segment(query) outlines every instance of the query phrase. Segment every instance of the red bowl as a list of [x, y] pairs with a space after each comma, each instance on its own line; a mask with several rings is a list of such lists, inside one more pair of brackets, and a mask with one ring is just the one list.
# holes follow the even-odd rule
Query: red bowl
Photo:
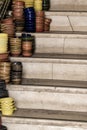
[[5, 53], [0, 53], [0, 61], [3, 61], [8, 59], [9, 57], [9, 52]]

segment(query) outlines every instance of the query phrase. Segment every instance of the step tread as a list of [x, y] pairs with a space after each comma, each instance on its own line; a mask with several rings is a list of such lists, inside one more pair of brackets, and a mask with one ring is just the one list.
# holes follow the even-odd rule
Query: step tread
[[55, 87], [70, 87], [68, 88], [72, 87], [75, 88], [73, 87], [77, 88], [75, 87], [82, 88], [87, 88], [87, 81], [78, 81], [64, 80], [59, 80], [45, 79], [31, 79], [23, 78], [21, 86], [22, 85], [28, 85], [26, 86], [31, 85], [36, 86], [40, 87], [38, 86], [42, 87], [40, 86], [48, 87], [46, 86]]
[[55, 15], [53, 14], [58, 15], [64, 15], [62, 16], [67, 15], [72, 16], [70, 15], [75, 16], [73, 15], [80, 16], [78, 15], [83, 16], [81, 15], [87, 16], [87, 12], [85, 11], [66, 11], [58, 10], [60, 11], [56, 10], [48, 10], [50, 11], [45, 11], [45, 14], [48, 15]]
[[49, 110], [35, 109], [17, 109], [17, 112], [16, 110], [12, 116], [8, 116], [10, 117], [21, 118], [27, 118], [38, 119], [42, 119], [57, 120], [61, 120], [72, 121], [76, 121], [87, 122], [87, 113], [85, 112], [80, 112], [68, 111], [54, 110]]
[[[49, 34], [57, 35], [58, 34], [63, 35], [61, 34], [66, 35], [75, 35], [75, 36], [79, 35], [82, 36], [80, 35], [84, 36], [84, 34], [87, 38], [87, 32], [75, 31], [51, 31], [47, 32], [43, 32], [39, 33], [40, 32], [32, 33], [28, 33], [33, 35], [39, 35], [37, 34], [42, 35], [51, 35]], [[16, 35], [21, 36], [22, 33], [21, 32], [17, 32]], [[29, 32], [25, 32], [27, 33]]]

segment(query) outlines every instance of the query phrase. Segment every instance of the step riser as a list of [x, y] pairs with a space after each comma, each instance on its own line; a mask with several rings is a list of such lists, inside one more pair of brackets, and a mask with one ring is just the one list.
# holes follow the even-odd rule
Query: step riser
[[14, 118], [16, 119], [12, 118], [11, 119], [4, 117], [2, 117], [2, 123], [6, 126], [7, 126], [9, 130], [86, 130], [87, 126], [87, 123], [74, 122], [64, 121], [57, 121], [55, 120], [56, 121], [51, 120], [53, 121], [49, 120], [40, 120], [28, 119], [24, 119], [18, 118], [20, 119]]
[[26, 108], [41, 109], [56, 110], [76, 111], [78, 111], [87, 112], [87, 100], [83, 100], [86, 99], [87, 99], [87, 94], [83, 94], [71, 93], [64, 93], [60, 92], [62, 93], [50, 92], [42, 92], [41, 90], [37, 92], [35, 91], [37, 90], [33, 91], [29, 91], [25, 90], [21, 91], [16, 90], [14, 91], [9, 90], [9, 95], [15, 99], [17, 107], [20, 108], [24, 108], [28, 109]]
[[71, 11], [69, 10], [74, 11], [87, 11], [87, 2], [84, 0], [78, 0], [80, 1], [76, 0], [77, 1], [73, 0], [51, 0], [51, 8], [49, 9], [54, 10], [60, 10], [64, 11], [62, 10]]
[[50, 28], [51, 31], [72, 31], [70, 32], [75, 31], [83, 31], [83, 32], [87, 31], [87, 14], [85, 13], [72, 13], [74, 12], [70, 13], [64, 12], [66, 13], [62, 12], [63, 13], [59, 12], [46, 12], [46, 17], [53, 19], [52, 20], [52, 22]]
[[86, 130], [83, 128], [79, 128], [81, 127], [78, 128], [68, 127], [64, 126], [66, 127], [54, 126], [49, 126], [35, 125], [21, 124], [9, 124], [5, 123], [4, 125], [8, 126], [8, 129], [11, 130]]
[[36, 36], [36, 43], [35, 48], [36, 46], [35, 51], [37, 53], [49, 53], [49, 54], [51, 53], [56, 54], [54, 53], [59, 54], [81, 54], [79, 55], [83, 54], [87, 54], [87, 39], [74, 38], [70, 37], [71, 38], [64, 38], [66, 37], [62, 38], [55, 38], [55, 35], [54, 37], [48, 36], [50, 37], [45, 37], [41, 36], [43, 37]]
[[30, 63], [26, 62], [25, 64], [23, 61], [23, 78], [30, 78], [43, 79], [47, 79], [62, 80], [68, 80], [87, 81], [87, 66], [86, 64], [80, 65], [82, 64], [72, 64], [66, 63], [68, 64], [58, 63], [40, 63], [34, 62], [36, 63]]

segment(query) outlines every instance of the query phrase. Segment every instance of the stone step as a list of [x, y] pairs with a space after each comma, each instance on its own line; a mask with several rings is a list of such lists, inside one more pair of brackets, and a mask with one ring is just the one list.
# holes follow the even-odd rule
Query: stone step
[[67, 11], [87, 11], [87, 4], [86, 0], [51, 0], [50, 4], [51, 3], [50, 9], [52, 10], [56, 10]]
[[62, 80], [66, 80], [79, 81], [87, 81], [87, 60], [83, 60], [71, 59], [65, 59], [49, 58], [50, 57], [46, 58], [42, 58], [32, 57], [28, 58], [20, 57], [11, 57], [11, 61], [18, 61], [22, 62], [23, 66], [23, 78], [44, 79]]
[[52, 22], [50, 28], [51, 31], [69, 31], [73, 32], [74, 31], [78, 31], [87, 32], [87, 13], [85, 12], [55, 12], [51, 11], [53, 12], [47, 12], [45, 13], [46, 17], [53, 19], [52, 20]]
[[6, 125], [7, 126], [9, 130], [27, 130], [25, 129], [30, 130], [43, 130], [41, 129], [46, 130], [86, 130], [87, 128], [87, 113], [83, 112], [79, 112], [65, 111], [60, 111], [56, 110], [58, 111], [48, 110], [43, 110], [27, 109], [18, 109], [12, 116], [8, 117], [2, 117], [2, 123]]
[[[20, 85], [13, 85], [9, 84], [7, 87], [8, 93], [9, 91], [9, 96], [14, 98], [16, 102], [16, 106], [19, 108], [32, 109], [40, 109], [57, 110], [70, 111], [83, 112], [87, 112], [87, 100], [85, 100], [87, 97], [87, 89], [85, 88], [79, 88], [79, 86], [82, 87], [79, 85], [81, 82], [82, 81], [74, 83], [74, 85], [73, 85], [73, 81], [67, 81], [67, 82], [63, 81], [59, 81], [59, 85], [58, 83], [57, 85], [58, 81], [52, 81], [55, 83], [51, 85], [49, 85], [53, 82], [50, 80], [42, 80], [42, 81], [38, 79], [37, 80], [33, 79], [33, 80], [27, 79]], [[86, 87], [86, 82], [82, 82], [84, 86]], [[68, 85], [72, 83], [73, 87]], [[75, 83], [78, 87], [78, 88], [75, 88]], [[65, 82], [65, 84], [63, 83]]]
[[[58, 58], [58, 55], [56, 54], [59, 54], [61, 55], [61, 53], [63, 58], [63, 55], [67, 57], [69, 56], [70, 58], [70, 55], [73, 55], [74, 58], [77, 54], [77, 58], [82, 58], [82, 57], [86, 58], [87, 56], [87, 36], [85, 33], [84, 35], [79, 33], [75, 34], [74, 33], [70, 33], [70, 32], [65, 34], [64, 32], [60, 33], [60, 32], [55, 33], [49, 32], [51, 33], [33, 33], [32, 35], [36, 36], [35, 37], [35, 43], [34, 47], [35, 49], [35, 53], [51, 54], [52, 54], [52, 57], [55, 53], [55, 57], [57, 55]], [[17, 33], [17, 36], [21, 36], [21, 33]]]
[[[24, 85], [25, 88], [25, 85], [28, 90], [27, 84], [29, 87], [29, 85], [32, 86], [30, 85], [34, 86], [38, 86], [39, 89], [39, 85], [40, 87], [42, 86], [46, 87], [44, 86], [49, 87], [63, 87], [67, 88], [65, 87], [72, 88], [87, 88], [87, 81], [80, 81], [66, 80], [59, 80], [45, 79], [27, 79], [23, 78], [22, 81], [21, 85]], [[13, 86], [15, 87], [10, 87], [11, 85], [7, 88], [9, 89], [9, 88], [13, 90], [17, 88], [19, 87]]]

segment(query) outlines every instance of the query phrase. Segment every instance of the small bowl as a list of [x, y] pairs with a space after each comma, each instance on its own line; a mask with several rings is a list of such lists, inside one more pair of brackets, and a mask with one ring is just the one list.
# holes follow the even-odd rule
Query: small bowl
[[9, 52], [5, 53], [0, 53], [0, 60], [8, 59], [9, 55]]

